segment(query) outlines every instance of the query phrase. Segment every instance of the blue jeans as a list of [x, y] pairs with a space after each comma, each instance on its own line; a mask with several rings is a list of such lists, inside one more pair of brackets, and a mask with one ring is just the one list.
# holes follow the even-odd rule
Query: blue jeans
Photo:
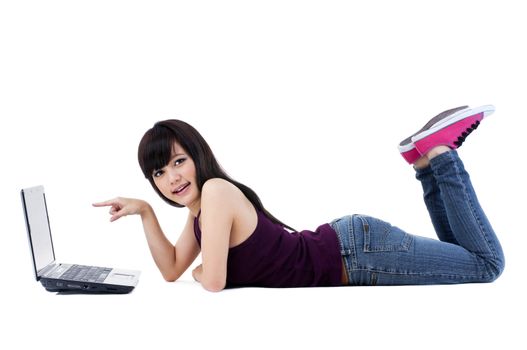
[[412, 235], [386, 222], [372, 217], [361, 215], [347, 216], [330, 222], [339, 239], [350, 285], [397, 285], [420, 284], [444, 284], [494, 281], [502, 273], [504, 266], [504, 255], [498, 240], [478, 201], [467, 172], [456, 151], [449, 151], [432, 159], [428, 168], [416, 170], [416, 178], [421, 181], [424, 192], [424, 200], [439, 240]]

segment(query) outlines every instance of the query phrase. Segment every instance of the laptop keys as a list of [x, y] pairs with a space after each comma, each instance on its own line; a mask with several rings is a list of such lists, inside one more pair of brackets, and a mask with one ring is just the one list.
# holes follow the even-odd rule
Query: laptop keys
[[106, 278], [109, 274], [112, 269], [110, 268], [99, 267], [79, 265], [72, 265], [67, 271], [62, 274], [60, 278], [69, 280], [85, 282], [91, 282], [102, 283]]

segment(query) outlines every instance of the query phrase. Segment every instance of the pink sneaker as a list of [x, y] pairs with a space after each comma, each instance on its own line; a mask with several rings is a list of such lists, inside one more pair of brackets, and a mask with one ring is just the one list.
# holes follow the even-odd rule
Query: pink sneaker
[[425, 154], [433, 147], [441, 145], [446, 145], [454, 149], [459, 148], [469, 134], [478, 127], [481, 120], [494, 112], [495, 108], [490, 105], [471, 109], [466, 106], [459, 107], [445, 111], [434, 117], [422, 128], [416, 133], [402, 141], [399, 145], [399, 150], [404, 159], [411, 165], [424, 154]]
[[457, 113], [443, 122], [437, 125], [412, 137], [411, 139], [419, 153], [424, 155], [433, 148], [437, 146], [444, 145], [448, 146], [452, 149], [456, 149], [460, 147], [468, 135], [478, 127], [482, 119], [494, 112], [495, 108], [491, 105], [487, 105], [476, 108], [463, 110]]
[[463, 106], [447, 110], [437, 115], [430, 120], [418, 131], [405, 139], [406, 140], [401, 141], [398, 147], [399, 151], [403, 157], [409, 164], [413, 164], [415, 161], [421, 157], [421, 155], [415, 147], [412, 137], [413, 137], [441, 124], [456, 116], [457, 114], [469, 109], [469, 106]]

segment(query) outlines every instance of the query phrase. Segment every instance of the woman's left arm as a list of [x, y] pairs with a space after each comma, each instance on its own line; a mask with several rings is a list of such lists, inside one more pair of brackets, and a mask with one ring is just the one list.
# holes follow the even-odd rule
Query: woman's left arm
[[194, 278], [201, 283], [206, 290], [215, 292], [223, 290], [226, 286], [227, 268], [227, 261], [231, 231], [233, 224], [235, 213], [236, 203], [239, 199], [232, 184], [222, 179], [210, 179], [202, 186], [201, 201], [201, 227], [202, 237], [201, 242], [202, 264], [193, 271]]

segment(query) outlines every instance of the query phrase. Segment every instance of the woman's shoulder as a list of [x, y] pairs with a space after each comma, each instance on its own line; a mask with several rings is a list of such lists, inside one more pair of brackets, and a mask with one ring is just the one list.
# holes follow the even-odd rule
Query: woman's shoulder
[[220, 178], [211, 178], [204, 183], [202, 189], [202, 197], [214, 200], [214, 199], [221, 200], [221, 202], [225, 204], [230, 203], [234, 204], [245, 197], [240, 189], [230, 182], [224, 179]]
[[235, 185], [228, 181], [224, 179], [220, 178], [212, 178], [210, 179], [209, 179], [203, 184], [202, 191], [231, 191], [238, 190], [238, 189]]
[[254, 206], [241, 190], [234, 184], [222, 178], [211, 178], [205, 182], [202, 188], [202, 205], [205, 200], [209, 205], [220, 206], [223, 212], [227, 212], [230, 208], [235, 216], [254, 212], [255, 210]]

